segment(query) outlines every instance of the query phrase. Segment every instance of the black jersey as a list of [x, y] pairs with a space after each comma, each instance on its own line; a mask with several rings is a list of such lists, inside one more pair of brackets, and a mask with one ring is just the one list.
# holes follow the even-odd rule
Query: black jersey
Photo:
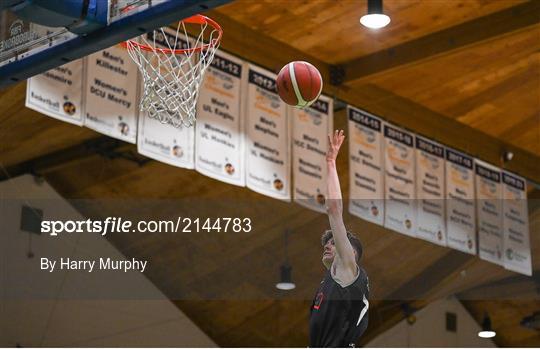
[[310, 321], [309, 325], [310, 335], [310, 347], [346, 347], [353, 346], [357, 339], [363, 334], [367, 327], [368, 322], [369, 292], [368, 279], [364, 270], [359, 267], [359, 275], [355, 281], [349, 286], [343, 287], [334, 280], [328, 270], [318, 289], [310, 309]]

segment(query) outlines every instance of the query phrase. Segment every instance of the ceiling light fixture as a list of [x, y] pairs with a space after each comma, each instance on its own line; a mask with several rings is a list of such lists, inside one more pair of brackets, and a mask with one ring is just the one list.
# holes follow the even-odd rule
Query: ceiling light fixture
[[289, 264], [285, 264], [280, 267], [280, 282], [276, 284], [276, 288], [282, 290], [290, 290], [295, 289], [296, 285], [292, 282], [292, 268]]
[[288, 245], [288, 236], [290, 233], [289, 229], [284, 230], [284, 243], [285, 263], [280, 266], [280, 282], [275, 285], [276, 289], [288, 291], [295, 289], [296, 285], [292, 281], [292, 268], [288, 261], [288, 255], [287, 251]]
[[488, 314], [486, 312], [482, 323], [482, 331], [478, 331], [478, 336], [482, 338], [492, 338], [496, 336], [496, 332], [492, 330], [491, 324], [491, 320]]
[[389, 16], [383, 14], [383, 5], [382, 0], [368, 0], [368, 13], [360, 18], [360, 23], [368, 28], [377, 29], [387, 26], [391, 21]]

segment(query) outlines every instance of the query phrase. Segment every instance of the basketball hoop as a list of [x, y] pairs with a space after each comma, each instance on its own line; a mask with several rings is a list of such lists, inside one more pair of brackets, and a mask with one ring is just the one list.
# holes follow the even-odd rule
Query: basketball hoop
[[[196, 104], [200, 85], [205, 72], [212, 60], [216, 51], [219, 46], [223, 31], [217, 22], [203, 15], [196, 15], [178, 22], [176, 30], [168, 27], [159, 28], [142, 36], [137, 40], [129, 40], [122, 44], [128, 51], [130, 56], [139, 68], [143, 78], [144, 92], [140, 102], [140, 110], [147, 112], [149, 117], [154, 118], [163, 123], [171, 124], [175, 127], [188, 127], [194, 124], [196, 117]], [[188, 32], [195, 36], [190, 37]]]

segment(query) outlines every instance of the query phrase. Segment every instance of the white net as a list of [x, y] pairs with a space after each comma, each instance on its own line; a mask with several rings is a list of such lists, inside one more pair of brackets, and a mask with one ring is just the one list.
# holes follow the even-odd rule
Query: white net
[[[196, 106], [199, 90], [205, 71], [211, 62], [218, 47], [221, 34], [220, 29], [209, 24], [203, 16], [198, 15], [186, 20], [179, 22], [176, 29], [165, 27], [155, 30], [140, 37], [138, 42], [131, 40], [126, 42], [126, 47], [131, 57], [138, 66], [143, 78], [144, 90], [140, 103], [140, 110], [146, 112], [149, 117], [154, 118], [163, 123], [171, 124], [175, 127], [189, 127], [194, 124], [196, 117]], [[196, 35], [188, 36], [188, 26], [192, 35], [194, 30]]]

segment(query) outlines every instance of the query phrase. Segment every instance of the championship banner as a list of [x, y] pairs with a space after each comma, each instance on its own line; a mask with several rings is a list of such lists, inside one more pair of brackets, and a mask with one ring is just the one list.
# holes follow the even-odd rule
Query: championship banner
[[242, 61], [237, 58], [220, 51], [217, 51], [211, 64], [205, 74], [204, 80], [200, 89], [197, 107], [195, 168], [198, 172], [215, 179], [231, 184], [241, 186], [245, 185], [243, 125], [243, 118], [241, 114], [242, 78]]
[[194, 127], [188, 127], [177, 128], [170, 124], [165, 124], [154, 118], [150, 118], [146, 112], [140, 112], [138, 125], [137, 148], [139, 153], [155, 160], [166, 163], [173, 166], [190, 169], [194, 169], [194, 147], [195, 131]]
[[249, 65], [246, 105], [246, 186], [254, 191], [277, 199], [290, 200], [290, 178], [289, 127], [286, 104], [279, 97], [276, 90], [276, 75], [257, 66]]
[[446, 214], [447, 244], [448, 246], [461, 251], [472, 254], [476, 254], [475, 205], [475, 201], [473, 163], [473, 159], [466, 155], [451, 149], [446, 148]]
[[327, 194], [326, 189], [327, 184], [326, 180], [327, 176], [326, 153], [328, 146], [328, 134], [332, 133], [333, 127], [333, 102], [331, 98], [321, 95], [318, 100], [309, 107], [304, 109], [290, 108], [293, 127], [293, 145], [292, 149], [293, 155], [293, 193], [294, 201], [303, 206], [322, 213], [326, 213], [325, 200]]
[[87, 75], [85, 97], [85, 126], [112, 137], [132, 143], [136, 143], [138, 105], [137, 101], [138, 83], [138, 69], [125, 49], [117, 45], [87, 56]]
[[496, 264], [503, 265], [503, 260], [502, 256], [503, 246], [502, 213], [502, 197], [501, 170], [489, 164], [476, 159], [475, 162], [475, 185], [477, 206], [478, 248], [480, 258]]
[[384, 143], [385, 165], [385, 220], [384, 225], [385, 227], [409, 236], [416, 236], [415, 183], [415, 163], [414, 136], [403, 130], [388, 124], [384, 124]]
[[504, 266], [506, 269], [531, 276], [532, 274], [532, 266], [531, 251], [529, 237], [529, 227], [526, 183], [525, 179], [508, 172], [504, 171], [502, 176], [503, 214]]
[[383, 225], [384, 219], [384, 185], [383, 170], [384, 166], [382, 154], [383, 147], [382, 134], [382, 123], [381, 119], [366, 112], [355, 108], [351, 106], [347, 106], [349, 141], [349, 167], [350, 189], [349, 212], [353, 215], [376, 224]]
[[80, 59], [53, 69], [41, 74], [28, 79], [25, 105], [29, 108], [54, 118], [77, 125], [82, 126], [84, 122], [84, 115], [82, 109], [83, 102], [82, 101], [84, 61]]
[[[195, 168], [194, 154], [195, 142], [195, 127], [183, 127], [177, 128], [173, 126], [172, 122], [164, 123], [157, 119], [149, 117], [147, 113], [141, 111], [139, 116], [137, 142], [138, 153], [173, 166], [190, 169]], [[155, 46], [169, 48], [164, 38], [155, 37]], [[178, 46], [184, 48], [188, 46], [185, 38], [178, 36]], [[153, 32], [146, 34], [148, 36], [147, 40], [154, 42]], [[175, 35], [171, 29], [165, 31], [166, 34]]]
[[424, 138], [416, 136], [416, 194], [417, 224], [416, 235], [420, 238], [442, 246], [446, 246], [445, 200], [445, 170], [444, 147], [439, 144]]

